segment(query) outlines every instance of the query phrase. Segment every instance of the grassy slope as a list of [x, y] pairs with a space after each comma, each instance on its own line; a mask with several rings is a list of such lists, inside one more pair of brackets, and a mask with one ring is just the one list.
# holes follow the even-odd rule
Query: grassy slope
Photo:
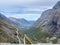
[[30, 38], [33, 43], [41, 42], [45, 43], [46, 42], [46, 38], [51, 36], [50, 35], [50, 34], [43, 32], [42, 33], [42, 28], [41, 27], [35, 28], [37, 27], [32, 27], [28, 30], [24, 32], [30, 37]]
[[[4, 26], [10, 30], [16, 31], [16, 28], [12, 26], [1, 20], [0, 21], [0, 31], [2, 34], [0, 36], [0, 42], [18, 42], [17, 38], [16, 37], [15, 35], [13, 39], [13, 37], [8, 35], [3, 29], [2, 26]], [[13, 33], [12, 35], [14, 35]]]
[[[18, 39], [16, 37], [16, 27], [11, 26], [11, 25], [6, 22], [5, 22], [2, 20], [0, 20], [0, 31], [2, 34], [0, 36], [0, 43], [3, 42], [4, 43], [5, 42], [10, 43], [8, 42], [13, 43], [18, 43]], [[6, 27], [7, 28], [11, 31], [13, 30], [15, 33], [14, 33], [10, 36], [4, 31], [2, 26]], [[21, 38], [22, 44], [23, 42], [24, 34], [20, 29], [19, 32], [19, 37]], [[27, 40], [26, 38], [27, 43], [31, 43]]]

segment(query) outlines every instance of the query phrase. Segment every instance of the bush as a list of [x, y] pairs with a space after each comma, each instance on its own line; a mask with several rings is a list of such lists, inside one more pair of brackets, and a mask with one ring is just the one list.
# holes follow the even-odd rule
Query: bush
[[55, 43], [53, 44], [57, 43], [58, 39], [54, 39], [53, 41], [52, 39], [52, 43]]

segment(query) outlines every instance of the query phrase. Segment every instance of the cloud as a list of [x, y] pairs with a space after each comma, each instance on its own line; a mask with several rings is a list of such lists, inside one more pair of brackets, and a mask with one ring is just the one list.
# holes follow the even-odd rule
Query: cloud
[[[19, 6], [21, 7], [14, 7], [4, 8], [0, 9], [0, 12], [2, 12], [6, 14], [40, 14], [45, 10], [50, 9], [52, 7], [47, 8], [47, 6], [37, 7], [23, 7]], [[42, 9], [42, 7], [43, 7], [43, 8]]]
[[58, 1], [59, 0], [0, 0], [0, 5], [6, 5], [4, 6], [9, 5], [19, 5], [19, 6], [23, 5], [23, 6], [25, 5], [28, 6], [26, 5], [30, 6], [28, 5], [32, 6], [30, 5], [34, 6], [32, 5], [39, 6], [47, 6], [52, 5]]
[[55, 5], [57, 1], [60, 1], [58, 0], [0, 0], [0, 12], [7, 16], [19, 17], [18, 18], [20, 17], [25, 18], [31, 20], [32, 20], [31, 17], [32, 16], [34, 20], [40, 17], [41, 13], [45, 10], [50, 9]]
[[0, 10], [5, 13], [30, 13], [28, 12], [32, 13], [36, 12], [34, 13], [39, 13], [47, 9], [53, 8], [52, 7], [58, 0], [57, 1], [55, 0], [56, 1], [50, 0], [44, 0], [46, 1], [42, 0], [0, 0]]

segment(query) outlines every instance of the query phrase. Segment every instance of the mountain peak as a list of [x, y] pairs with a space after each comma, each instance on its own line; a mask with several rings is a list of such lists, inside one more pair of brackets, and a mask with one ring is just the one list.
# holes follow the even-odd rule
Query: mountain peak
[[0, 13], [0, 19], [2, 19], [6, 18], [4, 15]]
[[60, 8], [60, 1], [58, 1], [53, 8], [53, 9], [57, 9]]

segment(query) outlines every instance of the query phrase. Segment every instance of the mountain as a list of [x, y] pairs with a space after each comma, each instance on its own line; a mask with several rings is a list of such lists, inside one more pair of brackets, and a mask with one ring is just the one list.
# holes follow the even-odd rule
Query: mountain
[[60, 0], [59, 3], [58, 1], [56, 5], [55, 3], [55, 6], [51, 9], [49, 9], [43, 12], [41, 16], [34, 24], [35, 27], [40, 27], [40, 25], [43, 29], [43, 31], [51, 34], [52, 32], [53, 36], [58, 37], [60, 34]]
[[22, 18], [23, 19], [19, 19], [11, 17], [9, 19], [12, 21], [23, 24], [30, 24], [28, 21]]
[[12, 24], [12, 23], [7, 17], [0, 13], [0, 19], [5, 21], [6, 22], [10, 24]]
[[17, 19], [12, 17], [8, 18], [2, 14], [0, 12], [0, 19], [3, 20], [9, 24], [16, 27], [21, 29], [24, 30], [27, 28], [29, 28], [32, 24], [33, 22], [30, 23], [30, 22], [24, 19]]
[[[60, 0], [59, 3], [58, 1], [56, 5], [55, 3], [55, 6], [51, 9], [49, 9], [45, 11], [41, 14], [41, 17], [32, 25], [33, 26], [29, 28], [31, 29], [26, 30], [25, 33], [31, 38], [33, 43], [35, 42], [36, 44], [37, 42], [44, 43], [51, 43], [49, 42], [56, 44], [54, 43], [58, 43], [58, 41], [60, 45], [60, 40], [59, 42], [60, 36]], [[47, 42], [47, 40], [48, 40], [48, 41]]]
[[[17, 29], [18, 28], [14, 27], [6, 22], [6, 21], [0, 19], [0, 43], [19, 43], [17, 36], [17, 32], [16, 34]], [[23, 33], [23, 32], [19, 30], [19, 34], [21, 39], [23, 36], [22, 37]]]
[[13, 26], [18, 27], [16, 26], [20, 24], [17, 23], [12, 21], [8, 18], [7, 17], [0, 13], [0, 19]]
[[[19, 28], [16, 27], [16, 26], [13, 26], [14, 25], [14, 23], [16, 24], [15, 22], [13, 22], [11, 20], [0, 13], [0, 43], [21, 43], [21, 44], [24, 43], [24, 40], [23, 39], [24, 39], [24, 32], [20, 30]], [[26, 43], [31, 44], [30, 38], [26, 35], [25, 39], [26, 38]], [[10, 23], [10, 24], [9, 24]], [[17, 23], [18, 24], [18, 23]], [[12, 25], [13, 24], [13, 25]], [[18, 36], [17, 36], [18, 35]]]
[[21, 19], [10, 17], [9, 19], [13, 22], [17, 23], [18, 24], [17, 27], [23, 30], [24, 29], [25, 31], [25, 29], [30, 27], [34, 22], [35, 21], [28, 21], [22, 18], [23, 19]]

